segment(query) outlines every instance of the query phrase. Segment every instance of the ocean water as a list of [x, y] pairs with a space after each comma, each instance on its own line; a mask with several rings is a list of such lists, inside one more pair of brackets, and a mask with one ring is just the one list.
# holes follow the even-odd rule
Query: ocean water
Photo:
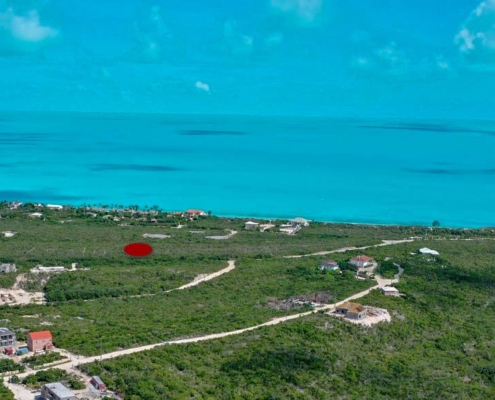
[[170, 211], [199, 208], [217, 215], [280, 218], [302, 217], [321, 221], [387, 224], [429, 225], [435, 220], [448, 227], [472, 227], [495, 226], [495, 122], [482, 121], [359, 120], [323, 118], [118, 114], [44, 114], [0, 113], [0, 199], [76, 205], [87, 204], [157, 206]]

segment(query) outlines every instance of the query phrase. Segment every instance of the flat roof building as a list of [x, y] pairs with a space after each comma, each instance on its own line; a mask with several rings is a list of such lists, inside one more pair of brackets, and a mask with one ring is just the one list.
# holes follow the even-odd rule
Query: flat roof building
[[437, 257], [439, 254], [439, 252], [425, 247], [426, 248], [423, 248], [419, 249], [419, 253], [424, 254], [436, 255]]
[[78, 400], [74, 393], [73, 393], [65, 386], [59, 382], [51, 383], [42, 386], [41, 391], [41, 395], [44, 400]]
[[16, 264], [14, 263], [1, 263], [0, 266], [0, 272], [6, 273], [15, 272], [16, 272]]
[[383, 294], [387, 296], [399, 296], [399, 290], [394, 287], [385, 286], [381, 288], [382, 295]]
[[100, 390], [106, 390], [106, 386], [99, 376], [92, 376], [90, 383], [97, 389]]
[[16, 337], [15, 333], [4, 327], [0, 327], [0, 347], [7, 347], [16, 346]]

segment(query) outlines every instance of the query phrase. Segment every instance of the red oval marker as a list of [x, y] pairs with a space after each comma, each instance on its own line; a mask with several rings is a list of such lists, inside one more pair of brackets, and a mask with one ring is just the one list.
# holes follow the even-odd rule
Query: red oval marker
[[153, 249], [150, 245], [143, 243], [131, 243], [124, 247], [124, 252], [129, 255], [135, 257], [143, 257], [148, 255], [152, 253]]

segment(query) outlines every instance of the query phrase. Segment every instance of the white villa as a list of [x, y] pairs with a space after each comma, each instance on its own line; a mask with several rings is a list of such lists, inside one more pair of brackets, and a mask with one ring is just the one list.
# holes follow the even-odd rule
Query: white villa
[[382, 295], [383, 294], [387, 296], [399, 296], [399, 290], [394, 287], [385, 286], [381, 288]]
[[321, 263], [318, 267], [320, 270], [335, 271], [339, 271], [340, 269], [340, 268], [337, 262], [333, 260], [325, 260], [325, 261]]
[[246, 230], [250, 230], [258, 228], [259, 224], [259, 223], [251, 221], [247, 221], [244, 226], [244, 227]]
[[297, 226], [302, 226], [306, 227], [309, 226], [309, 221], [303, 218], [299, 217], [289, 220], [289, 224], [294, 227]]
[[58, 205], [48, 204], [47, 203], [46, 208], [51, 209], [62, 210], [63, 208], [63, 206], [62, 205]]
[[439, 252], [428, 248], [421, 248], [420, 250], [419, 248], [419, 253], [424, 254], [434, 255], [438, 256], [439, 254]]

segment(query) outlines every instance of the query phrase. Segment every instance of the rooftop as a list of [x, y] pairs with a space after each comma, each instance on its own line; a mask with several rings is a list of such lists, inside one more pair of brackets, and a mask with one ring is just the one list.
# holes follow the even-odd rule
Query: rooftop
[[394, 287], [385, 286], [381, 289], [385, 292], [399, 292], [397, 291], [399, 290]]
[[97, 383], [100, 385], [104, 385], [104, 383], [99, 376], [92, 376], [92, 379]]
[[70, 397], [74, 397], [75, 395], [65, 386], [61, 383], [59, 382], [55, 382], [53, 383], [49, 383], [45, 385], [48, 388], [54, 393], [58, 396], [62, 398]]
[[338, 266], [338, 263], [336, 261], [329, 259], [324, 261], [320, 264], [323, 266]]
[[354, 313], [361, 312], [365, 310], [365, 307], [358, 303], [351, 302], [347, 302], [337, 307], [338, 308], [343, 309], [347, 309], [348, 312]]
[[305, 223], [309, 222], [309, 221], [301, 217], [297, 217], [295, 218], [290, 220], [291, 222], [298, 223]]
[[374, 259], [365, 255], [360, 255], [358, 256], [357, 256], [351, 259], [351, 260], [358, 261], [371, 261]]
[[45, 331], [30, 332], [28, 335], [32, 340], [47, 339], [51, 339], [52, 337], [52, 335], [50, 331], [47, 330]]
[[0, 334], [13, 334], [15, 333], [9, 330], [9, 329], [4, 327], [0, 327]]
[[439, 255], [439, 252], [425, 247], [426, 248], [423, 248], [419, 249], [419, 252], [423, 254]]

